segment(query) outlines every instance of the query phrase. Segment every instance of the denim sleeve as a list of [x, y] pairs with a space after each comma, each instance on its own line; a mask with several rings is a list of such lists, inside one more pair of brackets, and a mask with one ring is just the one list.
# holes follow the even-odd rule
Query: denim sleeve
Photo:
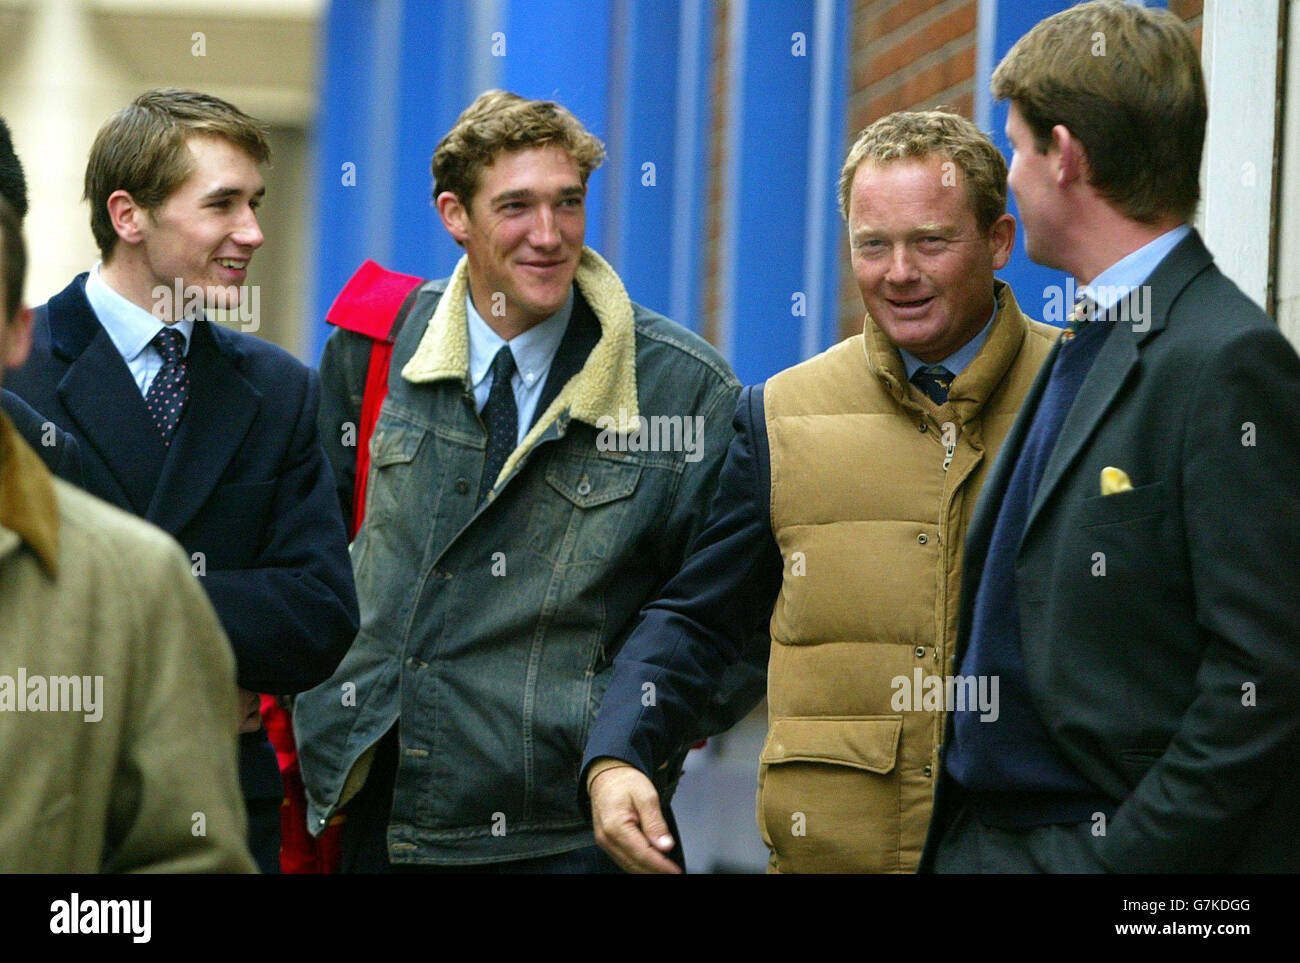
[[[608, 756], [625, 760], [652, 777], [681, 746], [717, 730], [720, 697], [728, 690], [728, 671], [747, 663], [759, 674], [766, 668], [766, 627], [781, 585], [782, 561], [770, 527], [770, 466], [762, 404], [762, 386], [742, 390], [734, 420], [735, 429], [707, 517], [680, 572], [666, 584], [659, 598], [644, 609], [641, 622], [619, 652], [600, 711], [587, 744], [582, 771], [597, 757]], [[758, 700], [756, 696], [735, 706], [746, 711]]]

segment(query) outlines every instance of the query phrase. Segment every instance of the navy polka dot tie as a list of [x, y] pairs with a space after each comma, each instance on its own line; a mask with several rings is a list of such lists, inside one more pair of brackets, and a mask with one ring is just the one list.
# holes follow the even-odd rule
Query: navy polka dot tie
[[184, 335], [173, 328], [164, 328], [150, 341], [165, 363], [154, 378], [145, 397], [146, 406], [155, 425], [162, 436], [165, 445], [169, 446], [184, 409], [189, 387], [188, 367], [184, 354]]
[[937, 405], [943, 405], [947, 399], [951, 382], [954, 376], [950, 371], [941, 365], [924, 365], [914, 373], [911, 381]]
[[488, 434], [486, 455], [478, 499], [480, 504], [491, 489], [497, 477], [509, 456], [516, 446], [518, 426], [518, 412], [511, 380], [516, 370], [516, 364], [508, 344], [502, 347], [494, 358], [491, 368], [493, 379], [488, 398], [480, 414]]

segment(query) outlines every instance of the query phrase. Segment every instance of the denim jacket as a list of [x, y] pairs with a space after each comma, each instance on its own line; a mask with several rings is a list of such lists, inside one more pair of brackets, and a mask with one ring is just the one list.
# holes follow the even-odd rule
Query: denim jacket
[[[398, 767], [389, 833], [389, 859], [396, 864], [471, 864], [537, 857], [593, 844], [576, 785], [584, 744], [608, 680], [612, 659], [639, 619], [639, 611], [680, 566], [703, 520], [729, 440], [739, 384], [724, 360], [698, 336], [629, 300], [617, 275], [595, 252], [585, 249], [577, 275], [574, 314], [555, 364], [580, 345], [575, 369], [502, 468], [488, 499], [475, 507], [487, 440], [469, 387], [465, 259], [447, 281], [426, 284], [394, 347], [387, 394], [372, 438], [365, 521], [352, 546], [362, 630], [332, 679], [297, 699], [295, 721], [312, 832], [318, 833], [363, 784], [377, 742], [400, 717]], [[357, 409], [366, 360], [358, 350], [326, 352], [323, 384], [346, 384], [341, 407]], [[753, 687], [699, 731], [722, 728], [757, 700]], [[322, 432], [329, 447], [340, 437], [335, 425]], [[337, 362], [353, 369], [343, 377], [326, 369]], [[336, 466], [356, 454], [332, 452]]]

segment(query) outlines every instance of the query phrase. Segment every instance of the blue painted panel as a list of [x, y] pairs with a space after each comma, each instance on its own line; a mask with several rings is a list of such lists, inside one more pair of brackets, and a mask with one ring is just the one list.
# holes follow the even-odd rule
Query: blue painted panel
[[464, 0], [406, 0], [403, 19], [399, 89], [399, 122], [390, 148], [395, 154], [394, 191], [385, 201], [391, 208], [392, 238], [387, 266], [398, 271], [428, 277], [446, 276], [459, 258], [460, 249], [447, 235], [432, 204], [431, 158], [435, 146], [477, 92], [471, 92], [465, 81], [469, 69], [465, 38], [469, 30]]
[[[606, 191], [612, 213], [609, 252], [632, 299], [660, 312], [669, 314], [673, 244], [677, 242], [672, 223], [676, 192], [689, 188], [684, 179], [696, 177], [695, 170], [676, 171], [678, 74], [676, 67], [679, 56], [692, 56], [693, 52], [679, 50], [679, 3], [626, 4], [625, 62], [613, 66], [623, 74], [624, 103], [610, 106], [621, 112], [620, 137], [608, 145], [611, 157]], [[673, 319], [689, 325], [692, 319]]]
[[[724, 185], [732, 196], [727, 209], [734, 222], [724, 226], [734, 238], [724, 268], [731, 276], [724, 281], [723, 345], [741, 382], [753, 384], [800, 360], [803, 319], [792, 314], [795, 294], [804, 290], [804, 255], [814, 12], [813, 2], [749, 3], [741, 39], [740, 62], [731, 82], [741, 85], [743, 117], [730, 117], [735, 182]], [[804, 56], [793, 53], [796, 32], [804, 36]]]
[[[356, 51], [370, 49], [372, 35], [371, 4], [362, 0], [334, 0], [326, 10], [323, 32], [321, 103], [314, 132], [315, 168], [315, 274], [312, 307], [313, 327], [308, 340], [309, 359], [317, 360], [328, 332], [323, 317], [338, 290], [366, 255], [364, 226], [371, 199], [364, 170], [365, 157], [356, 132], [368, 127], [371, 101], [371, 72], [365, 58], [357, 56]], [[356, 164], [356, 186], [345, 186], [343, 164]]]

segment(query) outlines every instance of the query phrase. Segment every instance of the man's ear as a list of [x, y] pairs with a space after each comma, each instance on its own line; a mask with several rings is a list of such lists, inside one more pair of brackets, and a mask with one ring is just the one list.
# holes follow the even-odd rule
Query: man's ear
[[1006, 266], [1012, 253], [1016, 232], [1017, 224], [1015, 219], [1012, 215], [1004, 213], [993, 223], [988, 234], [993, 270], [999, 270]]
[[1056, 172], [1058, 185], [1063, 187], [1080, 180], [1087, 184], [1090, 170], [1085, 149], [1081, 141], [1071, 133], [1066, 126], [1058, 124], [1053, 127], [1051, 132], [1052, 142], [1049, 153], [1056, 153], [1057, 167]]
[[445, 229], [458, 244], [463, 246], [468, 237], [469, 231], [469, 211], [456, 194], [450, 191], [444, 191], [435, 198], [435, 206]]
[[108, 196], [106, 204], [111, 224], [120, 239], [128, 244], [136, 244], [143, 240], [145, 223], [149, 213], [137, 204], [129, 192], [119, 189]]
[[24, 364], [30, 352], [32, 341], [33, 319], [31, 309], [25, 305], [20, 307], [17, 313], [7, 326], [8, 329], [3, 340], [3, 364], [6, 369], [16, 369]]

